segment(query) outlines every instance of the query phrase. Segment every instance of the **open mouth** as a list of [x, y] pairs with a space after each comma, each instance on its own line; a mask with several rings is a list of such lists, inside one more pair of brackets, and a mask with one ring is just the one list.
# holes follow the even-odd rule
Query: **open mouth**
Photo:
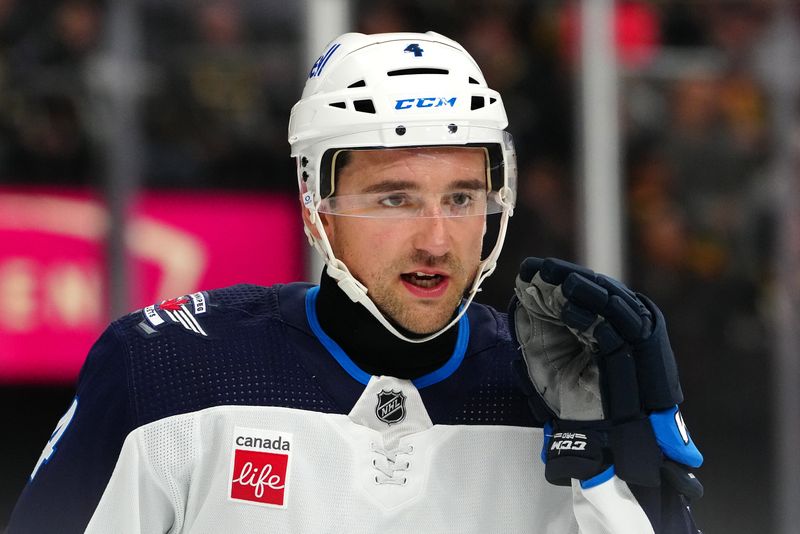
[[426, 289], [433, 289], [445, 280], [445, 276], [437, 274], [433, 274], [418, 272], [414, 272], [412, 273], [407, 273], [401, 274], [401, 278], [407, 283], [419, 288]]

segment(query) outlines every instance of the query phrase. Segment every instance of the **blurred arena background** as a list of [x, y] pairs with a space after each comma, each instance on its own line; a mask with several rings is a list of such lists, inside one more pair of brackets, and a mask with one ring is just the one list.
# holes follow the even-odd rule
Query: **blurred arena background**
[[[683, 414], [707, 461], [699, 473], [707, 495], [694, 506], [699, 525], [709, 534], [796, 533], [800, 527], [798, 312], [800, 276], [800, 228], [798, 185], [798, 97], [800, 93], [800, 9], [796, 2], [773, 0], [481, 0], [305, 0], [0, 0], [0, 399], [4, 436], [0, 441], [0, 530], [51, 432], [72, 397], [72, 386], [88, 347], [111, 318], [145, 305], [191, 291], [242, 282], [269, 284], [313, 276], [315, 267], [304, 244], [286, 133], [289, 111], [321, 46], [341, 31], [436, 31], [460, 41], [477, 59], [491, 86], [503, 94], [516, 144], [520, 169], [519, 199], [500, 266], [485, 286], [482, 300], [505, 310], [518, 263], [529, 254], [592, 262], [592, 244], [612, 251], [620, 261], [615, 273], [657, 302], [666, 315], [686, 395]], [[619, 240], [593, 236], [587, 183], [610, 172], [610, 181], [599, 189], [612, 196], [604, 217], [619, 220]], [[589, 4], [604, 11], [615, 53], [588, 61], [582, 24]], [[612, 159], [595, 160], [590, 125], [605, 111], [599, 138]], [[613, 90], [610, 108], [596, 78]]]

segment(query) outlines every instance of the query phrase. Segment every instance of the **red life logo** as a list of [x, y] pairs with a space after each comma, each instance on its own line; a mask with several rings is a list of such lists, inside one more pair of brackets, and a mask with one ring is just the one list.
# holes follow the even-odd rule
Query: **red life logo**
[[288, 455], [272, 453], [242, 450], [235, 450], [233, 477], [231, 484], [231, 499], [281, 506], [284, 504]]
[[235, 501], [279, 507], [285, 507], [286, 503], [289, 469], [290, 444], [291, 436], [284, 433], [279, 434], [259, 429], [248, 429], [236, 427], [235, 431], [233, 452], [229, 482], [229, 499]]

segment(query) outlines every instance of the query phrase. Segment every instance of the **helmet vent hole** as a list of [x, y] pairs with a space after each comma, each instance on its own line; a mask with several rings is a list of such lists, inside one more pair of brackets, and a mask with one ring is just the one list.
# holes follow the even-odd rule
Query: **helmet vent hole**
[[470, 84], [474, 84], [478, 85], [480, 84], [477, 80], [472, 77], [470, 77], [469, 76], [468, 81]]
[[490, 97], [489, 102], [490, 105], [495, 103], [497, 100], [496, 98], [492, 97]]
[[345, 102], [332, 102], [334, 103], [329, 103], [329, 106], [338, 108], [342, 109], [346, 109], [346, 106]]
[[412, 75], [429, 74], [446, 75], [450, 73], [447, 69], [429, 68], [410, 68], [408, 69], [404, 69], [391, 71], [387, 72], [387, 76], [399, 76]]
[[359, 112], [366, 113], [375, 114], [376, 112], [372, 99], [366, 99], [364, 100], [358, 100], [353, 102], [354, 109]]
[[483, 96], [472, 96], [471, 101], [471, 110], [475, 110], [483, 108], [485, 105], [485, 100]]
[[353, 88], [366, 87], [366, 83], [364, 79], [357, 81], [349, 85], [348, 88]]

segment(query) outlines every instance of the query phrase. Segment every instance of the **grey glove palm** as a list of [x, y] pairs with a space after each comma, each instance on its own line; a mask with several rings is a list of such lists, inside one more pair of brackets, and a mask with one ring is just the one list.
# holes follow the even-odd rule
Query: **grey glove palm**
[[604, 420], [598, 368], [593, 355], [597, 350], [597, 343], [590, 333], [582, 332], [565, 324], [561, 316], [566, 301], [560, 286], [543, 281], [538, 271], [529, 282], [517, 276], [515, 292], [521, 305], [516, 308], [514, 316], [518, 341], [524, 348], [525, 360], [531, 381], [539, 394], [556, 418], [574, 420]]

